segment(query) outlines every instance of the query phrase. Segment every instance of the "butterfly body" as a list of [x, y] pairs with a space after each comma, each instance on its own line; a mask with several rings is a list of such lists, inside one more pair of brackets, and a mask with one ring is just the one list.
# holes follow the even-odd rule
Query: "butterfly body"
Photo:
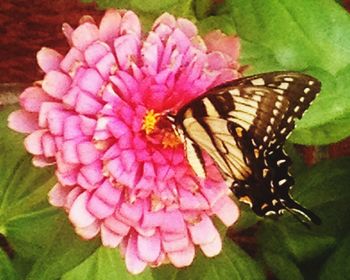
[[321, 85], [318, 80], [310, 76], [295, 72], [271, 72], [243, 78], [226, 83], [211, 90], [182, 107], [175, 116], [170, 116], [175, 131], [180, 137], [185, 146], [187, 159], [196, 174], [201, 177], [206, 178], [206, 172], [202, 152], [204, 151], [213, 159], [221, 173], [239, 200], [249, 204], [257, 215], [262, 216], [273, 214], [281, 215], [284, 211], [288, 211], [297, 217], [302, 216], [302, 221], [311, 221], [317, 224], [320, 222], [318, 217], [300, 205], [291, 198], [289, 192], [294, 183], [294, 179], [289, 173], [291, 161], [283, 149], [284, 142], [295, 126], [295, 119], [300, 119], [320, 90]]

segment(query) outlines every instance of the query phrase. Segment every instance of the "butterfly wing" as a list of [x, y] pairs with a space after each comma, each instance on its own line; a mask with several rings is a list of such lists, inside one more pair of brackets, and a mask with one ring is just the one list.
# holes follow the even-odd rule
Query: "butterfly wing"
[[272, 72], [239, 79], [220, 86], [212, 90], [183, 107], [174, 118], [177, 131], [191, 146], [185, 143], [187, 156], [192, 167], [199, 176], [205, 176], [205, 168], [199, 150], [204, 150], [213, 158], [225, 179], [232, 182], [233, 191], [239, 199], [251, 205], [253, 210], [259, 215], [280, 214], [285, 210], [303, 215], [306, 219], [318, 223], [318, 218], [312, 213], [295, 202], [289, 195], [289, 190], [295, 182], [288, 171], [292, 161], [284, 152], [282, 146], [295, 125], [295, 119], [300, 118], [320, 90], [320, 82], [310, 76], [294, 72]]

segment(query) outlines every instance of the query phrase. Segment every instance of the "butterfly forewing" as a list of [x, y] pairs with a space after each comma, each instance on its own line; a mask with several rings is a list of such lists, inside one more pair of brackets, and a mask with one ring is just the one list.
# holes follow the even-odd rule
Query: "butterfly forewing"
[[212, 157], [225, 179], [232, 184], [233, 191], [239, 199], [251, 205], [253, 210], [259, 215], [280, 214], [284, 211], [300, 214], [306, 219], [317, 223], [318, 219], [315, 215], [295, 202], [289, 195], [289, 190], [295, 182], [288, 171], [292, 161], [284, 152], [282, 146], [295, 125], [295, 119], [300, 118], [320, 90], [321, 83], [313, 77], [295, 72], [271, 72], [239, 79], [222, 85], [213, 89], [181, 108], [175, 117], [173, 123], [178, 134], [182, 135], [186, 150], [188, 160], [197, 175], [205, 177], [205, 168], [201, 150], [205, 151]]

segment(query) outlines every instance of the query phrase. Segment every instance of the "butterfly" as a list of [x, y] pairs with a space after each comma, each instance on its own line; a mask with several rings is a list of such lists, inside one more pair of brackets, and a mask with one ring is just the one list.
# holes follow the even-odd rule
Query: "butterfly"
[[294, 180], [289, 171], [292, 161], [283, 148], [285, 141], [295, 126], [295, 120], [300, 119], [320, 91], [322, 83], [313, 77], [302, 73], [286, 71], [259, 74], [242, 78], [223, 84], [212, 89], [180, 108], [176, 114], [168, 113], [167, 117], [171, 122], [174, 130], [184, 144], [187, 160], [195, 173], [202, 178], [206, 178], [206, 171], [202, 151], [204, 151], [212, 158], [223, 177], [239, 201], [249, 204], [254, 212], [259, 216], [280, 215], [287, 211], [294, 215], [299, 221], [305, 224], [311, 223], [320, 224], [320, 219], [312, 212], [294, 201], [289, 192], [294, 184]]

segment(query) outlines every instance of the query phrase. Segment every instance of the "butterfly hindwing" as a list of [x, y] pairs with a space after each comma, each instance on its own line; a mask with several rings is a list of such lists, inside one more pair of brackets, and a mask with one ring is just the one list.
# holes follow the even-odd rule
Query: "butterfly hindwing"
[[310, 76], [294, 72], [271, 72], [239, 79], [222, 85], [213, 89], [181, 108], [175, 117], [174, 122], [175, 129], [183, 135], [188, 160], [195, 171], [201, 177], [205, 176], [205, 168], [200, 150], [207, 152], [212, 158], [218, 167], [226, 181], [231, 181], [233, 191], [239, 199], [251, 205], [253, 210], [259, 215], [280, 214], [284, 211], [288, 211], [294, 214], [300, 214], [307, 219], [317, 223], [318, 219], [312, 212], [302, 207], [290, 197], [289, 192], [295, 181], [289, 173], [291, 160], [284, 152], [282, 146], [295, 125], [295, 119], [300, 118], [320, 90], [320, 82]]

